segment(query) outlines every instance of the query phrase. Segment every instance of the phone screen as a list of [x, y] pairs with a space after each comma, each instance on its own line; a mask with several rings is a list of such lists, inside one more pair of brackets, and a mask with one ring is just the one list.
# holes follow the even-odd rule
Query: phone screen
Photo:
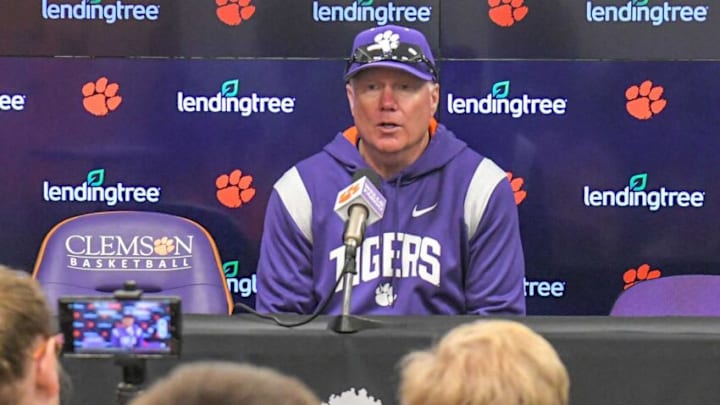
[[138, 300], [119, 300], [112, 297], [61, 297], [59, 301], [59, 321], [65, 340], [63, 352], [68, 355], [74, 355], [90, 357], [110, 357], [120, 355], [142, 357], [161, 357], [178, 355], [180, 350], [180, 299], [176, 297], [144, 297]]

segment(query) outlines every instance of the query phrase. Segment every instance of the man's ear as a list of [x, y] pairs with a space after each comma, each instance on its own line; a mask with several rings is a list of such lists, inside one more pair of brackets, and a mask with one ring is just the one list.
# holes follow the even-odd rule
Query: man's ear
[[42, 356], [35, 360], [34, 364], [36, 376], [35, 381], [35, 388], [38, 394], [44, 397], [50, 398], [59, 396], [60, 387], [59, 380], [59, 366], [55, 351], [55, 343], [54, 339], [47, 339], [44, 343], [46, 346]]
[[439, 84], [437, 83], [432, 83], [430, 84], [431, 88], [431, 108], [433, 117], [436, 114], [438, 107], [440, 99], [440, 93]]
[[346, 93], [349, 105], [351, 112], [354, 116], [354, 90], [349, 81], [347, 84], [346, 82]]

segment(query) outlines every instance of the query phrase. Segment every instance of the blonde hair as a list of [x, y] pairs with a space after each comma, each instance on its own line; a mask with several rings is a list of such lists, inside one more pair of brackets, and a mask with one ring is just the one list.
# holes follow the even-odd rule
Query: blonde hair
[[475, 322], [456, 327], [441, 339], [438, 344], [429, 350], [410, 353], [401, 360], [400, 405], [486, 405], [491, 404], [514, 405], [564, 405], [568, 403], [569, 389], [569, 377], [564, 365], [550, 343], [541, 336], [522, 324], [514, 321], [492, 320]]
[[219, 361], [191, 363], [179, 366], [166, 377], [156, 383], [147, 391], [135, 399], [130, 405], [209, 405], [230, 404], [257, 405], [319, 405], [320, 401], [306, 385], [296, 378], [284, 375], [272, 369], [250, 365]]
[[28, 373], [29, 360], [33, 346], [37, 344], [37, 338], [51, 336], [51, 315], [44, 294], [35, 280], [27, 273], [0, 265], [0, 403], [12, 403], [17, 400], [19, 394], [17, 385]]

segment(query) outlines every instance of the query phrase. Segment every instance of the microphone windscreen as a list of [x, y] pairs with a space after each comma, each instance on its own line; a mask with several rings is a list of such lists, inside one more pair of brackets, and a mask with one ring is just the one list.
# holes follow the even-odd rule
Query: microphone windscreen
[[380, 176], [372, 170], [368, 168], [362, 168], [357, 171], [353, 174], [352, 181], [355, 182], [363, 177], [367, 177], [370, 181], [376, 188], [380, 188], [381, 180]]

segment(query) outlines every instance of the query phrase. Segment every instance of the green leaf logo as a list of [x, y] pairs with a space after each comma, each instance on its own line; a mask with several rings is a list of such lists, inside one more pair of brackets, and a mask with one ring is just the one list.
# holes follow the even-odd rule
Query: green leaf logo
[[507, 98], [509, 94], [510, 88], [510, 81], [501, 81], [503, 82], [498, 82], [493, 85], [492, 90], [492, 97], [499, 99]]
[[239, 82], [238, 78], [233, 80], [229, 80], [224, 82], [221, 87], [221, 95], [224, 97], [233, 97], [238, 95], [239, 89]]
[[629, 181], [629, 189], [632, 191], [642, 191], [646, 189], [647, 183], [647, 177], [648, 177], [647, 173], [641, 173], [632, 176]]
[[649, 0], [633, 0], [633, 4], [636, 6], [646, 6], [648, 4]]
[[96, 169], [88, 172], [87, 179], [87, 184], [92, 187], [96, 187], [100, 186], [104, 183], [105, 171], [104, 169]]
[[101, 2], [101, 0], [90, 0], [90, 4], [100, 4]]
[[238, 273], [239, 269], [239, 261], [235, 260], [236, 261], [229, 261], [224, 263], [223, 266], [223, 270], [225, 274], [225, 276], [229, 278], [236, 277]]
[[372, 6], [374, 2], [374, 0], [357, 0], [357, 4], [360, 6]]

